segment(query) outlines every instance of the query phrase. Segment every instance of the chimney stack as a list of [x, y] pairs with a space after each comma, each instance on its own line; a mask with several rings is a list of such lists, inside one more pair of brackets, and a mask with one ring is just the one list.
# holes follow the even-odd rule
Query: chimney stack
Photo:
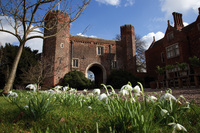
[[182, 14], [174, 12], [172, 14], [174, 18], [174, 24], [175, 22], [174, 27], [178, 30], [179, 30], [183, 28], [184, 27], [182, 18]]

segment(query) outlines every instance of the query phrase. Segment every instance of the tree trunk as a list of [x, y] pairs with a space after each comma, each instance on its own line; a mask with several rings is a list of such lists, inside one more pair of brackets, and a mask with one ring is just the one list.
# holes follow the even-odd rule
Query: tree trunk
[[18, 50], [17, 54], [13, 63], [12, 69], [10, 73], [9, 77], [3, 90], [2, 94], [7, 95], [10, 90], [12, 89], [15, 78], [16, 73], [20, 58], [21, 58], [22, 53], [25, 43], [26, 42], [22, 42], [21, 41], [20, 46]]

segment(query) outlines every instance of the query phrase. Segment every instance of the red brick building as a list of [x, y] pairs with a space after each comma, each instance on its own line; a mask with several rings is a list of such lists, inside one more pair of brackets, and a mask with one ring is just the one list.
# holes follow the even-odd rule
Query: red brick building
[[[146, 52], [145, 51], [146, 60], [147, 74], [151, 76], [157, 78], [156, 70], [156, 66], [160, 66], [163, 67], [167, 65], [175, 65], [178, 61], [178, 63], [185, 62], [189, 64], [189, 57], [198, 56], [196, 57], [200, 58], [200, 7], [199, 10], [199, 14], [196, 20], [192, 23], [184, 27], [182, 18], [182, 14], [174, 12], [172, 13], [174, 20], [174, 26], [171, 26], [169, 22], [164, 36], [163, 38], [157, 41], [154, 40]], [[191, 68], [188, 68], [190, 72], [191, 72]], [[177, 71], [179, 70], [174, 70]]]
[[[121, 31], [121, 40], [119, 41], [103, 39], [86, 37], [78, 36], [74, 36], [70, 35], [70, 23], [66, 23], [70, 20], [68, 14], [58, 11], [49, 13], [46, 19], [45, 25], [48, 27], [48, 25], [55, 27], [44, 31], [44, 35], [47, 36], [52, 35], [58, 32], [56, 35], [49, 38], [44, 39], [43, 48], [43, 56], [50, 59], [53, 59], [52, 68], [54, 73], [52, 77], [48, 79], [48, 84], [52, 86], [56, 85], [61, 81], [65, 74], [70, 71], [77, 70], [82, 71], [87, 78], [88, 71], [92, 71], [95, 76], [95, 81], [98, 86], [101, 83], [105, 83], [108, 76], [113, 69], [121, 69], [126, 70], [135, 74], [136, 72], [136, 58], [135, 37], [135, 33], [133, 25], [125, 25], [120, 27]], [[63, 23], [68, 25], [62, 28]], [[55, 19], [55, 21], [51, 21], [57, 17], [61, 19]]]

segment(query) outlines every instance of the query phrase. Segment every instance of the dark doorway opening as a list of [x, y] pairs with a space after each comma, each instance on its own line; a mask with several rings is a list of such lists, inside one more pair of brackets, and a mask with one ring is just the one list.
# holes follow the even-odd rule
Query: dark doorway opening
[[98, 65], [94, 65], [92, 66], [88, 69], [88, 73], [90, 70], [92, 72], [91, 75], [91, 77], [93, 72], [93, 77], [94, 75], [93, 79], [95, 79], [93, 81], [95, 82], [95, 86], [93, 87], [100, 87], [103, 82], [103, 72], [102, 68]]

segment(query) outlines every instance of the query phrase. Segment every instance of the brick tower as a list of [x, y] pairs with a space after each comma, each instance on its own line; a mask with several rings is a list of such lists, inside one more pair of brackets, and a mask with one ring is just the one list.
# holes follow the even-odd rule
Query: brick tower
[[[51, 74], [47, 78], [45, 82], [46, 85], [53, 86], [59, 83], [66, 73], [69, 72], [70, 68], [70, 23], [70, 19], [67, 13], [61, 12], [58, 9], [55, 13], [55, 11], [50, 12], [47, 16], [45, 20], [45, 24], [44, 37], [45, 37], [43, 45], [43, 57], [50, 62], [51, 66]], [[50, 72], [46, 72], [49, 74]]]
[[131, 25], [125, 25], [120, 27], [121, 29], [121, 42], [123, 46], [124, 56], [124, 66], [125, 70], [126, 70], [133, 73], [134, 74], [136, 74], [136, 51], [135, 38], [135, 34], [134, 27]]

